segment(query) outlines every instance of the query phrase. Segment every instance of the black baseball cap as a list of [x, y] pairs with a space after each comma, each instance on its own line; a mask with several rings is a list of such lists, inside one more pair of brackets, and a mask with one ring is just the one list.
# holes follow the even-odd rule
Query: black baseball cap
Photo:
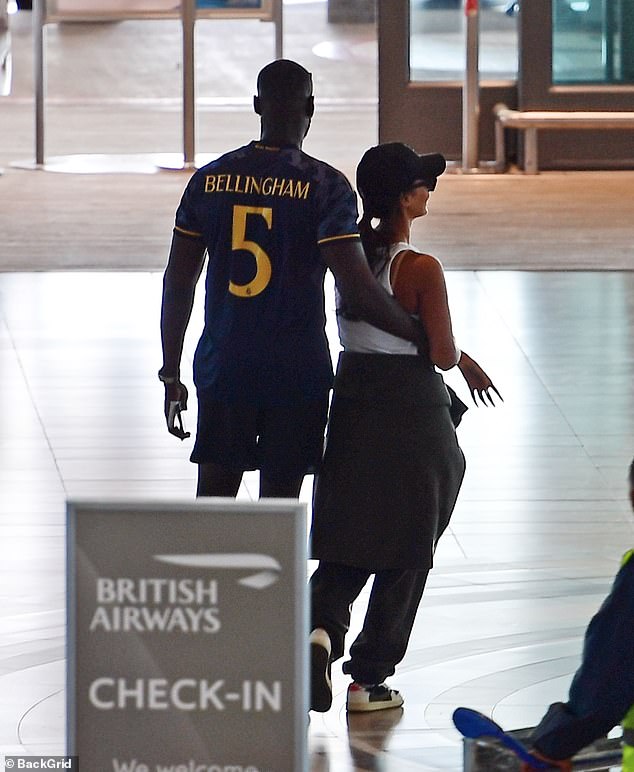
[[446, 169], [446, 160], [441, 153], [419, 154], [406, 144], [398, 142], [378, 144], [366, 151], [358, 165], [356, 175], [357, 188], [364, 202], [365, 208], [370, 210], [371, 216], [384, 217], [389, 215], [389, 209], [397, 198], [418, 184], [422, 184], [430, 190], [434, 190], [437, 179]]

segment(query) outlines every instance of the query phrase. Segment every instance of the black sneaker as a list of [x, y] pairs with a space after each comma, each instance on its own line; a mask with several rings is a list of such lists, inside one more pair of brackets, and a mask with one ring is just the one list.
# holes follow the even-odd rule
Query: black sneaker
[[347, 710], [350, 712], [364, 712], [381, 710], [400, 707], [404, 701], [399, 692], [390, 688], [386, 684], [364, 685], [354, 682], [348, 687], [347, 698]]
[[321, 628], [317, 628], [311, 632], [309, 640], [310, 644], [310, 674], [311, 678], [310, 687], [310, 709], [319, 712], [327, 712], [332, 704], [332, 685], [330, 675], [330, 666], [331, 644], [330, 639], [326, 631]]

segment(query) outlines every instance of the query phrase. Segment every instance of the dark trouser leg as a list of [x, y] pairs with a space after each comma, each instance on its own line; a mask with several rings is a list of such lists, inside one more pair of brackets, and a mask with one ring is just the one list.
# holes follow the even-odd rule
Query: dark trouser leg
[[343, 671], [351, 675], [353, 680], [365, 684], [381, 683], [395, 671], [395, 667], [404, 657], [417, 611], [424, 589], [428, 573], [427, 570], [387, 570], [378, 572], [375, 576], [362, 631], [350, 648], [350, 660], [344, 663]]
[[243, 475], [242, 471], [237, 472], [215, 463], [202, 463], [198, 465], [198, 472], [197, 497], [236, 497]]
[[284, 481], [272, 480], [268, 479], [261, 474], [260, 477], [260, 498], [298, 498], [300, 492], [304, 477], [303, 475]]
[[365, 585], [371, 573], [366, 570], [322, 561], [312, 576], [309, 584], [311, 596], [311, 629], [324, 628], [330, 637], [332, 646], [331, 662], [343, 657], [346, 632], [349, 630], [351, 606]]

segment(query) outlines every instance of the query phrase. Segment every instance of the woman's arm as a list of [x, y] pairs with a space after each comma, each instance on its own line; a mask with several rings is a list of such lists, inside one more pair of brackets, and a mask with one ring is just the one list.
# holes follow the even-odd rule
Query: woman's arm
[[458, 364], [461, 353], [457, 347], [454, 339], [443, 270], [439, 261], [430, 255], [408, 251], [402, 253], [392, 265], [392, 288], [397, 299], [409, 313], [418, 315], [425, 329], [428, 338], [430, 358], [433, 364], [443, 370], [448, 370]]
[[425, 329], [428, 338], [430, 358], [435, 365], [445, 371], [457, 365], [466, 381], [475, 404], [477, 404], [476, 394], [484, 406], [495, 404], [490, 394], [491, 390], [501, 399], [499, 392], [486, 373], [475, 360], [457, 348], [454, 338], [443, 269], [439, 261], [430, 255], [405, 250], [392, 264], [391, 281], [395, 296], [407, 311], [417, 314]]

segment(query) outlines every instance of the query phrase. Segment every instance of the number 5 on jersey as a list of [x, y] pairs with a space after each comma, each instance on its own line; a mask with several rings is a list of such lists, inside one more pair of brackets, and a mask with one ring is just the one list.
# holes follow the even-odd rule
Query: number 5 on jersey
[[252, 207], [240, 205], [234, 205], [233, 210], [232, 243], [232, 250], [245, 250], [251, 253], [255, 259], [256, 269], [254, 278], [246, 284], [237, 284], [232, 281], [229, 282], [229, 291], [239, 297], [253, 297], [261, 293], [270, 282], [272, 268], [270, 258], [261, 246], [255, 242], [246, 239], [247, 215], [258, 215], [265, 219], [269, 231], [272, 226], [272, 207]]

